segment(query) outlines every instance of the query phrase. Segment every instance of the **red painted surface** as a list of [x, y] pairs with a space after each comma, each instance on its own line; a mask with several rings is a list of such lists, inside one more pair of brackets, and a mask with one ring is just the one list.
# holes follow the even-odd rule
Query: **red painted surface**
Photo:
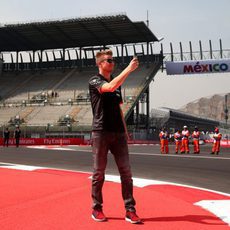
[[137, 212], [143, 221], [143, 225], [132, 225], [124, 220], [125, 212], [119, 183], [105, 182], [103, 190], [104, 200], [104, 210], [109, 222], [98, 223], [91, 219], [91, 181], [89, 178], [90, 174], [46, 169], [32, 171], [28, 171], [0, 168], [0, 179], [1, 183], [0, 198], [0, 230], [15, 230], [19, 229], [28, 230], [74, 230], [78, 229], [99, 230], [128, 230], [135, 229], [150, 230], [154, 229], [161, 230], [201, 230], [229, 230], [229, 226], [213, 214], [193, 204], [201, 200], [213, 200], [230, 199], [228, 197], [210, 192], [180, 186], [168, 185], [153, 185], [142, 188], [134, 187], [134, 195], [137, 202]]

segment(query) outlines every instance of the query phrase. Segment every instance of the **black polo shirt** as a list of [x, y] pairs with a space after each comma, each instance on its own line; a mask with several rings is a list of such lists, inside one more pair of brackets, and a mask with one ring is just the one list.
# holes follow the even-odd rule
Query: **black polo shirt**
[[121, 90], [120, 86], [117, 90], [113, 91], [115, 92], [110, 92], [100, 93], [100, 88], [103, 84], [108, 82], [102, 75], [98, 74], [98, 75], [92, 77], [89, 81], [89, 90], [93, 115], [93, 119], [92, 130], [95, 131], [121, 132], [124, 132], [124, 125], [122, 119], [120, 108], [120, 103], [122, 103], [122, 99]]

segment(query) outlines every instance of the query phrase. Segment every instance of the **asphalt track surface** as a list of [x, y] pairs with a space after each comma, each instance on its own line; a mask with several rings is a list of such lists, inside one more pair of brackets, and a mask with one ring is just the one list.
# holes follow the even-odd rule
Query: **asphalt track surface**
[[[211, 146], [207, 145], [201, 146], [201, 152], [199, 155], [190, 153], [191, 154], [174, 154], [174, 146], [170, 146], [170, 154], [160, 154], [159, 146], [155, 145], [149, 146], [137, 146], [129, 145], [130, 161], [134, 178], [135, 177], [148, 179], [159, 180], [204, 188], [226, 193], [230, 193], [230, 148], [221, 148], [221, 151], [219, 155], [210, 155]], [[63, 149], [54, 148], [50, 149], [40, 149], [28, 148], [20, 146], [19, 148], [12, 147], [6, 148], [0, 147], [0, 164], [18, 164], [39, 166], [58, 169], [62, 169], [86, 172], [92, 172], [92, 155], [90, 146], [63, 146]], [[113, 175], [119, 175], [111, 153], [108, 156], [108, 163], [106, 173]]]

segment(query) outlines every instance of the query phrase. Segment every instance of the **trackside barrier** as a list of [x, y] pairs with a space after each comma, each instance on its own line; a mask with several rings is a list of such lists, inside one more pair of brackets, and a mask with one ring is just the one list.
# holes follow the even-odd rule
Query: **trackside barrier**
[[[20, 145], [65, 145], [91, 145], [91, 141], [89, 140], [85, 140], [82, 138], [20, 138]], [[150, 145], [154, 145], [159, 144], [159, 141], [139, 140], [130, 140], [129, 139], [128, 144]], [[221, 146], [224, 147], [230, 147], [230, 140], [221, 140]], [[16, 145], [16, 142], [14, 138], [10, 138], [9, 141], [9, 145]], [[0, 138], [0, 146], [4, 145], [3, 144], [3, 138]], [[208, 140], [210, 141], [205, 141], [205, 143], [210, 143], [214, 142], [212, 141]]]
[[[20, 138], [20, 145], [61, 145], [91, 145], [91, 141], [89, 140], [85, 140], [82, 138]], [[151, 144], [159, 144], [159, 141], [138, 140], [137, 140], [130, 140], [129, 139], [128, 144]], [[9, 141], [9, 145], [16, 145], [16, 142], [14, 138], [10, 138]], [[0, 145], [3, 145], [3, 138], [0, 138]]]
[[[230, 147], [230, 140], [221, 140], [220, 145], [223, 147]], [[213, 143], [213, 139], [208, 139], [210, 140], [205, 140], [205, 143]]]
[[155, 141], [145, 140], [128, 140], [128, 144], [141, 144], [139, 145], [144, 144], [149, 144], [147, 145], [151, 144], [155, 144], [153, 145], [158, 144], [159, 144], [159, 141]]
[[[61, 145], [91, 145], [91, 141], [89, 140], [85, 140], [82, 138], [20, 138], [20, 145]], [[128, 144], [159, 144], [159, 141], [140, 140], [130, 140], [129, 139]], [[9, 145], [15, 145], [16, 143], [14, 138], [10, 138], [9, 141]], [[0, 138], [0, 145], [3, 145], [3, 138]]]
[[230, 140], [221, 140], [220, 146], [221, 145], [223, 147], [230, 147]]
[[[86, 144], [83, 138], [20, 138], [20, 140], [19, 144], [22, 145], [82, 145]], [[9, 145], [16, 145], [16, 142], [14, 138], [10, 138], [9, 141]], [[0, 138], [0, 145], [3, 145], [3, 138]]]

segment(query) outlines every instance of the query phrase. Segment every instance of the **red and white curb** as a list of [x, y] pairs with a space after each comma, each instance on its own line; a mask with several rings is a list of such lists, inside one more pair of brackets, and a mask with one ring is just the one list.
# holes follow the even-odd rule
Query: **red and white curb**
[[[143, 188], [147, 186], [154, 185], [171, 185], [183, 187], [205, 191], [221, 195], [225, 195], [226, 199], [218, 200], [202, 200], [195, 203], [193, 205], [199, 206], [208, 211], [212, 213], [230, 226], [230, 194], [216, 191], [214, 190], [206, 189], [198, 187], [175, 183], [168, 182], [156, 180], [137, 178], [133, 177], [133, 185], [140, 188]], [[19, 170], [32, 171], [44, 169], [53, 169], [53, 168], [40, 167], [34, 166], [15, 164], [0, 162], [0, 168], [3, 168]], [[120, 177], [115, 175], [108, 175], [108, 173], [105, 177], [105, 181], [117, 183], [120, 183]], [[76, 173], [80, 171], [65, 170], [65, 171], [70, 171], [75, 172], [77, 172]], [[56, 170], [63, 170], [65, 169], [54, 169]], [[89, 174], [89, 171], [84, 173]]]
[[193, 205], [196, 205], [202, 207], [202, 208], [207, 210], [215, 215], [221, 219], [225, 222], [230, 226], [230, 200], [204, 200], [197, 202]]
[[[174, 183], [156, 180], [137, 178], [133, 177], [133, 185], [141, 188], [152, 185], [172, 185], [190, 188], [205, 191], [214, 193], [222, 195], [229, 197], [229, 200], [202, 200], [198, 202], [197, 202], [193, 204], [201, 207], [214, 214], [215, 215], [230, 226], [230, 194], [216, 191], [199, 187], [193, 186], [183, 185], [185, 184]], [[120, 178], [119, 176], [111, 175], [106, 175], [105, 178], [106, 181], [114, 182], [116, 183], [120, 183]]]

